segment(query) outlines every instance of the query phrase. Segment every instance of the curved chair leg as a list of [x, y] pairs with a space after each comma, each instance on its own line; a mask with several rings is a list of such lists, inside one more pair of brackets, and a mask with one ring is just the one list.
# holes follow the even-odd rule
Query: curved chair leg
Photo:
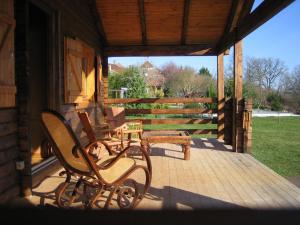
[[[62, 201], [62, 199], [61, 199], [63, 194], [70, 183], [71, 178], [71, 174], [70, 174], [67, 172], [66, 171], [67, 176], [65, 181], [63, 185], [58, 192], [57, 201], [57, 203], [60, 208], [64, 208], [65, 206]], [[62, 172], [61, 174], [63, 174]]]

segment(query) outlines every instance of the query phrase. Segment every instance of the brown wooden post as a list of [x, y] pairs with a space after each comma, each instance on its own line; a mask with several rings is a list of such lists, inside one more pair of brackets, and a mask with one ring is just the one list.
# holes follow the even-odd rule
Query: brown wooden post
[[103, 86], [104, 90], [103, 88], [104, 94], [104, 99], [107, 99], [108, 97], [108, 58], [107, 56], [103, 56], [102, 61], [102, 68], [103, 82], [104, 88]]
[[233, 151], [239, 152], [243, 152], [243, 131], [242, 122], [243, 104], [242, 87], [243, 67], [242, 40], [238, 41], [234, 44], [234, 87], [233, 92], [234, 90], [233, 97], [233, 122], [232, 143]]
[[248, 99], [245, 103], [244, 111], [243, 115], [243, 119], [244, 137], [244, 144], [243, 148], [245, 153], [247, 153], [251, 154], [252, 152], [252, 108], [253, 102], [252, 104], [252, 99]]
[[217, 56], [217, 84], [218, 92], [217, 90], [218, 97], [217, 95], [218, 101], [218, 123], [217, 127], [218, 131], [217, 138], [223, 140], [224, 140], [224, 124], [225, 120], [224, 113], [225, 102], [224, 89], [224, 62], [223, 57], [224, 59], [224, 54], [222, 53]]
[[102, 61], [101, 59], [102, 67], [102, 76], [101, 89], [102, 87], [101, 94], [101, 103], [102, 117], [101, 123], [103, 123], [105, 122], [104, 118], [104, 114], [105, 100], [108, 99], [108, 65], [108, 57], [106, 56], [102, 56]]

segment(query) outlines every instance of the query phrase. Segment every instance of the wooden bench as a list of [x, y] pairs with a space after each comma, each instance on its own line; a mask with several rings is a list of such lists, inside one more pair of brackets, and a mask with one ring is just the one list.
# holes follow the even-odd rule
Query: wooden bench
[[150, 143], [164, 143], [181, 144], [182, 146], [182, 151], [184, 154], [184, 160], [189, 160], [190, 158], [190, 147], [191, 137], [187, 132], [183, 131], [177, 131], [165, 130], [163, 131], [145, 131], [142, 136], [141, 145], [144, 149], [145, 150], [150, 154]]

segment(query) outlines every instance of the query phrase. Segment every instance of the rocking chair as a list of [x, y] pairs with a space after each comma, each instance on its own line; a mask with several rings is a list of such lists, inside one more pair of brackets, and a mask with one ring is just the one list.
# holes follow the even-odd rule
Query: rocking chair
[[[135, 208], [143, 198], [150, 186], [152, 174], [151, 162], [147, 153], [141, 147], [140, 150], [146, 159], [147, 167], [142, 165], [137, 165], [134, 159], [124, 157], [124, 154], [132, 147], [127, 147], [117, 155], [104, 157], [96, 163], [88, 153], [90, 147], [96, 143], [90, 143], [87, 147], [82, 147], [74, 132], [62, 115], [54, 111], [46, 110], [41, 113], [42, 125], [49, 140], [53, 148], [55, 154], [65, 170], [59, 174], [66, 174], [66, 179], [56, 195], [56, 200], [59, 207], [70, 207], [79, 193], [79, 188], [83, 183], [83, 194], [87, 195], [87, 188], [90, 188], [96, 193], [91, 196], [87, 197], [87, 201], [84, 207], [94, 208], [98, 199], [108, 196], [103, 207], [108, 208], [111, 204], [113, 196], [117, 195], [116, 202], [120, 208]], [[145, 171], [145, 183], [142, 185], [132, 178], [137, 170]], [[69, 199], [66, 200], [62, 197], [65, 193], [67, 188], [70, 184], [71, 178], [76, 180], [76, 184]]]
[[111, 130], [113, 130], [112, 134], [115, 135], [122, 140], [124, 140], [124, 136], [127, 135], [127, 141], [130, 143], [135, 141], [132, 138], [132, 134], [134, 134], [138, 136], [138, 141], [140, 142], [142, 138], [143, 129], [142, 126], [142, 121], [126, 121], [125, 118], [125, 111], [124, 107], [105, 107], [104, 110], [106, 117], [107, 123], [108, 123]]

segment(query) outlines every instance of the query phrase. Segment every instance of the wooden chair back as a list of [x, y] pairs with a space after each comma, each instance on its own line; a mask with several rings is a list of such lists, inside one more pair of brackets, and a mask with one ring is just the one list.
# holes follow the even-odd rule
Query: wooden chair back
[[90, 120], [87, 112], [82, 112], [78, 111], [77, 113], [79, 117], [83, 127], [83, 129], [86, 134], [88, 138], [90, 143], [93, 142], [95, 142], [97, 140], [95, 134], [95, 133], [91, 125], [91, 121]]
[[115, 129], [125, 125], [126, 124], [125, 117], [125, 111], [124, 107], [105, 107], [104, 109], [106, 117], [107, 123], [110, 125], [111, 129]]
[[90, 174], [93, 170], [93, 169], [89, 162], [90, 160], [87, 155], [83, 150], [79, 142], [72, 129], [65, 119], [58, 113], [54, 111], [48, 110], [42, 112], [41, 115], [42, 125], [51, 144], [53, 146], [54, 152], [63, 165], [67, 170], [85, 174]]

